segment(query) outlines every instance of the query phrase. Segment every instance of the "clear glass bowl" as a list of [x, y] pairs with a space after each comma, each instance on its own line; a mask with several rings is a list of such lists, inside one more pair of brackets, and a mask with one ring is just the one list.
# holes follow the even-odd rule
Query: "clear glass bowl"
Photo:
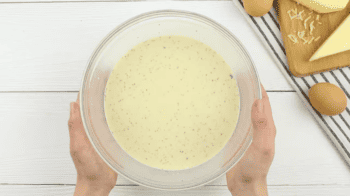
[[[93, 146], [104, 161], [119, 174], [136, 183], [151, 188], [166, 190], [182, 190], [197, 187], [213, 181], [224, 174], [238, 162], [252, 142], [251, 117], [251, 108], [255, 99], [261, 99], [260, 81], [254, 65], [248, 53], [236, 37], [228, 30], [216, 22], [202, 15], [183, 11], [171, 10], [162, 10], [147, 13], [137, 16], [121, 24], [105, 37], [95, 50], [91, 57], [85, 72], [80, 93], [80, 104], [82, 119], [86, 132]], [[240, 112], [238, 122], [235, 130], [229, 141], [219, 153], [211, 159], [200, 165], [189, 169], [179, 170], [163, 170], [150, 167], [139, 162], [124, 151], [114, 138], [107, 124], [104, 109], [104, 102], [105, 88], [109, 77], [114, 67], [121, 57], [136, 45], [149, 39], [164, 35], [181, 35], [193, 38], [206, 44], [220, 54], [231, 68], [238, 85], [240, 94]]]

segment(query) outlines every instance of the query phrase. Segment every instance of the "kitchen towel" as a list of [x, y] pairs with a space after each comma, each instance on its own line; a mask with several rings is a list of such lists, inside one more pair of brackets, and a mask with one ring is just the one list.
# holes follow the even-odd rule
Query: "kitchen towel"
[[[350, 112], [349, 108], [350, 90], [350, 68], [346, 67], [341, 69], [330, 71], [299, 78], [294, 76], [289, 70], [285, 48], [284, 48], [279, 24], [277, 19], [277, 15], [274, 9], [272, 9], [265, 15], [261, 17], [251, 17], [244, 9], [242, 0], [232, 0], [244, 16], [248, 22], [265, 45], [265, 46], [272, 56], [278, 66], [285, 77], [296, 91], [306, 107], [321, 125], [334, 144], [350, 166]], [[348, 106], [344, 112], [335, 116], [330, 116], [322, 115], [311, 106], [308, 96], [308, 91], [315, 83], [328, 82], [336, 85], [344, 91], [348, 100]]]

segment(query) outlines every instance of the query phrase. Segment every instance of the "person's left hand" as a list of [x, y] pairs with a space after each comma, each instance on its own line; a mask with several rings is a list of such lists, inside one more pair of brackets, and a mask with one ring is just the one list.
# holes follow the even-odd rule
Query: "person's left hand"
[[79, 98], [79, 93], [78, 96], [77, 101], [70, 104], [70, 118], [68, 122], [69, 127], [70, 141], [70, 152], [77, 171], [77, 183], [75, 193], [75, 195], [108, 195], [113, 188], [116, 184], [117, 178], [117, 174], [102, 160], [93, 147], [90, 142], [85, 132], [81, 117], [80, 111]]

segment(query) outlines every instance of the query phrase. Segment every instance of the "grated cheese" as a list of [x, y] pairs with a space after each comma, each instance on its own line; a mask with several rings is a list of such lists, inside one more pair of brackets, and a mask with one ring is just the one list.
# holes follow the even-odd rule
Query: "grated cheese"
[[297, 19], [304, 20], [302, 19], [302, 15], [304, 11], [304, 10], [298, 13], [300, 14], [297, 15]]
[[[298, 15], [297, 8], [293, 9], [292, 9], [286, 12], [288, 13], [291, 20], [293, 20], [295, 18], [302, 20], [302, 13], [305, 11], [301, 11]], [[291, 13], [292, 11], [294, 14], [293, 16]]]
[[298, 33], [299, 38], [303, 40], [304, 41], [304, 45], [305, 44], [309, 41], [304, 38], [305, 32], [305, 31], [300, 32], [299, 30]]
[[300, 32], [299, 30], [298, 33], [299, 38], [303, 39], [302, 38], [304, 37], [305, 33], [305, 31]]
[[306, 20], [305, 18], [304, 25], [305, 29], [307, 29], [307, 22], [311, 17], [310, 15]]
[[313, 20], [310, 24], [310, 34], [311, 36], [314, 29], [315, 29], [314, 24], [313, 26], [314, 21]]
[[314, 37], [312, 37], [312, 39], [307, 43], [310, 44], [311, 44], [314, 39]]
[[308, 40], [307, 40], [303, 38], [304, 42], [303, 44], [309, 43], [308, 42]]
[[[306, 39], [305, 34], [306, 34], [305, 31], [298, 31], [296, 36], [292, 34], [289, 34], [288, 36], [289, 38], [294, 44], [299, 43], [298, 38], [299, 37], [303, 42], [304, 40], [303, 44], [307, 44], [306, 43], [310, 44], [314, 41], [315, 42], [319, 40], [320, 38], [320, 36], [316, 38], [313, 35], [311, 39]], [[304, 12], [304, 10], [298, 13], [297, 7], [288, 11], [286, 12], [288, 13], [291, 20], [292, 20], [295, 18], [299, 19], [303, 21], [303, 17], [302, 15]], [[310, 26], [310, 35], [312, 35], [314, 30], [315, 30], [314, 21], [312, 21], [309, 26]], [[308, 16], [304, 21], [304, 26], [306, 30], [307, 28], [307, 21], [310, 20], [312, 16]], [[320, 17], [320, 15], [317, 15], [316, 17], [316, 21], [319, 21]], [[314, 12], [312, 11], [308, 14], [310, 15]], [[323, 24], [320, 22], [318, 22], [318, 24]], [[296, 33], [296, 31], [293, 32]]]
[[299, 43], [297, 39], [294, 35], [291, 34], [287, 36], [292, 40], [294, 44], [297, 43]]
[[287, 13], [288, 13], [291, 20], [292, 20], [296, 17], [298, 17], [296, 15], [292, 16], [291, 13], [290, 9]]

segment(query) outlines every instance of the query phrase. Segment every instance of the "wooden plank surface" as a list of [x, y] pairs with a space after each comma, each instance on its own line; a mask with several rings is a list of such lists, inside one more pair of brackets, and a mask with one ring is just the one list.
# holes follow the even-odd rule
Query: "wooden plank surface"
[[[43, 93], [0, 93], [0, 103], [2, 103], [0, 114], [1, 129], [0, 134], [0, 175], [0, 183], [21, 184], [75, 184], [76, 178], [76, 172], [69, 153], [69, 139], [67, 122], [69, 117], [69, 102], [76, 100], [77, 93]], [[303, 105], [295, 92], [269, 92], [270, 100], [277, 129], [276, 144], [276, 155], [268, 176], [268, 185], [306, 185], [335, 184], [350, 185], [350, 169], [333, 146], [332, 143]], [[224, 176], [210, 185], [227, 185]], [[133, 184], [121, 176], [118, 180], [118, 184]]]
[[[316, 51], [336, 29], [345, 18], [349, 15], [350, 7], [350, 2], [344, 10], [331, 13], [322, 14], [315, 12], [302, 5], [298, 5], [294, 0], [278, 0], [279, 21], [281, 26], [281, 30], [285, 47], [290, 70], [295, 76], [300, 77], [331, 70], [350, 65], [350, 51], [343, 52], [310, 62], [309, 60]], [[305, 39], [309, 41], [312, 37], [316, 38], [320, 36], [319, 41], [305, 44], [298, 36], [299, 31], [305, 31]], [[287, 12], [292, 9], [297, 9], [298, 14], [303, 11], [302, 15], [302, 20], [296, 19], [292, 20]], [[294, 44], [287, 36], [292, 34], [298, 37], [299, 43]], [[310, 23], [314, 21], [315, 30], [311, 36], [310, 32]], [[307, 22], [307, 29], [305, 29], [304, 22], [310, 15], [311, 17]], [[319, 15], [321, 24], [320, 25], [316, 19], [317, 15]], [[291, 15], [295, 15], [292, 12]]]
[[[158, 196], [164, 195], [177, 196], [222, 196], [231, 196], [230, 192], [229, 192], [225, 186], [205, 187], [198, 188], [193, 190], [189, 190], [176, 192], [158, 191], [144, 188], [139, 186], [135, 187], [125, 187], [116, 186], [111, 192], [110, 196], [143, 196], [147, 195]], [[349, 185], [324, 185], [320, 186], [268, 186], [268, 191], [270, 196], [315, 196], [348, 196], [350, 189]], [[39, 196], [56, 195], [63, 196], [72, 196], [74, 191], [75, 186], [56, 186], [50, 185], [44, 186], [12, 185], [5, 185], [0, 187], [0, 192], [7, 196], [30, 196], [34, 195]]]
[[266, 89], [273, 90], [293, 90], [285, 79], [259, 39], [239, 11], [231, 1], [187, 2], [173, 1], [169, 2], [114, 2], [56, 3], [0, 4], [0, 22], [1, 26], [0, 37], [0, 64], [1, 68], [0, 75], [0, 91], [77, 91], [80, 87], [82, 75], [87, 64], [90, 56], [97, 45], [111, 30], [130, 18], [145, 12], [163, 9], [176, 9], [190, 11], [208, 16], [226, 27], [238, 37], [253, 58], [262, 81]]

